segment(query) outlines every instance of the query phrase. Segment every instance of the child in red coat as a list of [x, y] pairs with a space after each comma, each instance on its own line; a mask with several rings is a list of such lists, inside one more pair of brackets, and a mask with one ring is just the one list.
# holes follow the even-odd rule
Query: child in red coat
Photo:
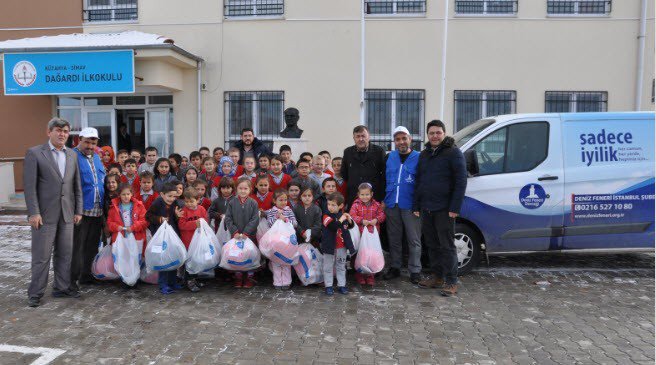
[[273, 193], [269, 191], [269, 181], [268, 176], [258, 176], [256, 180], [256, 189], [255, 193], [251, 196], [257, 203], [261, 213], [261, 218], [266, 216], [265, 212], [273, 207]]
[[142, 202], [146, 210], [148, 210], [152, 204], [159, 195], [153, 188], [154, 176], [152, 172], [147, 170], [142, 172], [139, 176], [140, 182], [140, 188], [135, 195], [136, 195], [136, 198]]
[[[366, 227], [372, 234], [374, 230], [374, 226], [380, 233], [380, 224], [385, 221], [386, 216], [380, 203], [373, 199], [373, 190], [371, 184], [367, 183], [363, 183], [358, 186], [358, 198], [353, 202], [349, 213], [353, 220], [358, 226], [361, 233]], [[356, 281], [361, 285], [366, 284], [371, 286], [375, 285], [374, 274], [364, 274], [356, 273]]]
[[132, 193], [132, 186], [127, 183], [121, 183], [118, 189], [119, 193], [119, 197], [113, 199], [108, 212], [107, 224], [112, 236], [111, 239], [112, 245], [116, 240], [120, 232], [126, 236], [130, 233], [134, 234], [135, 240], [143, 242], [142, 251], [142, 256], [146, 246], [145, 240], [146, 236], [145, 231], [148, 225], [145, 217], [146, 210], [142, 202], [135, 198]]
[[[188, 187], [183, 194], [185, 207], [182, 210], [181, 214], [178, 218], [178, 226], [180, 233], [180, 237], [183, 243], [188, 250], [194, 234], [200, 226], [200, 219], [206, 219], [207, 215], [206, 209], [199, 205], [199, 197], [196, 189], [192, 187]], [[197, 275], [190, 274], [185, 270], [184, 274], [186, 284], [189, 290], [193, 292], [198, 292], [200, 289], [196, 281]]]
[[291, 176], [286, 174], [282, 171], [283, 165], [282, 158], [278, 155], [271, 157], [270, 169], [269, 176], [269, 189], [272, 193], [279, 189], [288, 190], [288, 185], [291, 180]]
[[198, 204], [203, 207], [206, 211], [210, 208], [212, 201], [207, 195], [207, 183], [202, 180], [195, 180], [191, 185], [197, 192], [199, 199]]

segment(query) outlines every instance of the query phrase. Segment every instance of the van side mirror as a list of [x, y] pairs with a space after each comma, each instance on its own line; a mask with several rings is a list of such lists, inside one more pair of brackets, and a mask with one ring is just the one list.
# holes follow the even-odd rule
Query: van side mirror
[[479, 172], [479, 167], [476, 150], [472, 149], [470, 149], [464, 152], [464, 156], [466, 161], [466, 166], [467, 170], [471, 177], [472, 176], [476, 176]]

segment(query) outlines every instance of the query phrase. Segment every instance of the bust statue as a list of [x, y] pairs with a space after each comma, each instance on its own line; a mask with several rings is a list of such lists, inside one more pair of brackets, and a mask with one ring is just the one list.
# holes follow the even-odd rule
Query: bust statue
[[300, 138], [303, 132], [300, 128], [298, 128], [297, 124], [299, 120], [299, 112], [297, 108], [289, 107], [284, 112], [284, 119], [286, 124], [286, 128], [280, 132], [280, 136], [284, 138]]

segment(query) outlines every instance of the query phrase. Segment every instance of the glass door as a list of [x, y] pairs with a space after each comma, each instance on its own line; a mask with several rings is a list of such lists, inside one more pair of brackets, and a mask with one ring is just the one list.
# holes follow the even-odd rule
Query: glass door
[[111, 146], [116, 152], [116, 136], [115, 115], [115, 111], [112, 109], [99, 110], [87, 109], [83, 109], [83, 125], [95, 128], [98, 130], [99, 137], [98, 146]]
[[170, 153], [169, 149], [171, 145], [170, 136], [171, 129], [169, 112], [169, 108], [163, 108], [159, 109], [146, 109], [146, 146], [155, 146], [158, 150], [158, 155], [163, 156], [168, 156]]

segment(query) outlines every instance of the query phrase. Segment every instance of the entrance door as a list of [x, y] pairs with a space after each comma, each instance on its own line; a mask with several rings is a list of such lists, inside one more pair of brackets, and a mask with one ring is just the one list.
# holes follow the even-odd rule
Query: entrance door
[[116, 132], [114, 120], [115, 120], [115, 112], [113, 109], [109, 110], [103, 110], [83, 109], [82, 118], [83, 116], [83, 125], [84, 125], [98, 129], [99, 137], [98, 146], [111, 146], [116, 152]]
[[171, 129], [169, 115], [169, 108], [164, 108], [160, 109], [146, 109], [146, 146], [153, 146], [157, 148], [160, 156], [168, 156], [170, 153], [169, 149], [171, 145], [170, 136]]

